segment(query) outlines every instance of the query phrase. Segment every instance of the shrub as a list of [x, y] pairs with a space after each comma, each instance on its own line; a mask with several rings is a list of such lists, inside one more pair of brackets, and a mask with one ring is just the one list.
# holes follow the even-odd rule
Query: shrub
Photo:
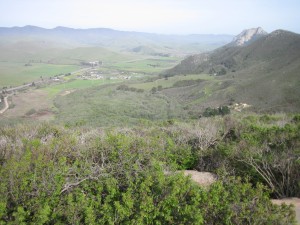
[[[227, 118], [220, 122], [218, 118], [202, 118], [199, 123], [187, 124], [169, 123], [163, 126], [110, 129], [105, 130], [85, 128], [64, 128], [50, 124], [30, 125], [19, 125], [15, 127], [0, 127], [0, 224], [293, 224], [295, 216], [291, 206], [273, 206], [269, 199], [269, 190], [252, 177], [249, 180], [220, 175], [219, 181], [207, 189], [203, 189], [175, 170], [193, 168], [199, 158], [220, 161], [225, 158], [233, 168], [245, 176], [252, 175], [239, 164], [247, 155], [260, 162], [274, 163], [274, 167], [268, 167], [276, 173], [276, 157], [270, 157], [268, 151], [261, 155], [247, 151], [245, 143], [251, 146], [259, 146], [263, 143], [271, 143], [272, 150], [280, 157], [284, 158], [286, 153], [297, 155], [299, 128], [294, 124], [287, 124], [284, 128], [243, 125]], [[215, 163], [215, 169], [221, 169], [223, 165]], [[229, 134], [232, 129], [235, 133], [235, 139]], [[299, 182], [299, 177], [289, 177], [294, 179]], [[208, 163], [207, 169], [213, 169]], [[282, 180], [277, 173], [278, 181]], [[292, 164], [293, 169], [299, 168]]]

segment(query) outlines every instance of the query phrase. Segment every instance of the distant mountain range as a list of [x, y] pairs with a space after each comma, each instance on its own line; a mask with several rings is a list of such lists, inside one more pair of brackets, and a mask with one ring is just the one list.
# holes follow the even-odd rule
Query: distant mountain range
[[283, 30], [277, 30], [268, 34], [259, 27], [254, 29], [246, 30], [236, 36], [232, 42], [211, 52], [191, 56], [186, 58], [178, 65], [171, 69], [164, 72], [162, 76], [170, 76], [178, 74], [193, 74], [208, 73], [220, 80], [221, 85], [215, 88], [213, 93], [206, 101], [206, 103], [215, 104], [227, 104], [231, 102], [245, 102], [254, 106], [258, 110], [269, 110], [300, 111], [300, 35], [298, 34]]
[[230, 42], [234, 36], [230, 35], [217, 35], [203, 34], [181, 35], [165, 35], [139, 32], [121, 31], [104, 28], [78, 29], [63, 27], [57, 27], [53, 29], [48, 29], [32, 26], [21, 27], [0, 28], [0, 45], [14, 45], [19, 42], [38, 43], [38, 47], [49, 48], [63, 48], [86, 47], [103, 47], [123, 51], [136, 52], [140, 49], [140, 53], [145, 53], [144, 50], [147, 49], [146, 54], [150, 53], [156, 55], [161, 53], [164, 54], [188, 54], [206, 51], [214, 49]]

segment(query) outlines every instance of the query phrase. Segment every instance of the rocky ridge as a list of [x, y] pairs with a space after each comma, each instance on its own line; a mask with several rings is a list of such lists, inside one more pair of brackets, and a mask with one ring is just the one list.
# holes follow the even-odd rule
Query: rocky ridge
[[266, 36], [268, 33], [265, 31], [260, 27], [256, 28], [253, 28], [242, 31], [240, 34], [235, 37], [231, 43], [231, 45], [236, 46], [244, 46], [249, 44], [261, 37]]

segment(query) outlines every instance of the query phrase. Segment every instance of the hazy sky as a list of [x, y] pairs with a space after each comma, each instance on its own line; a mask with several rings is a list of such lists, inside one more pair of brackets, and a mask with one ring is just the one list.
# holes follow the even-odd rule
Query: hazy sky
[[34, 25], [47, 28], [52, 28], [58, 26], [64, 26], [76, 28], [95, 28], [103, 27], [124, 30], [129, 30], [159, 33], [186, 34], [196, 33], [235, 34], [240, 33], [243, 29], [261, 26], [265, 30], [270, 32], [276, 29], [284, 29], [300, 33], [300, 0], [209, 0], [0, 0], [0, 26], [3, 27]]

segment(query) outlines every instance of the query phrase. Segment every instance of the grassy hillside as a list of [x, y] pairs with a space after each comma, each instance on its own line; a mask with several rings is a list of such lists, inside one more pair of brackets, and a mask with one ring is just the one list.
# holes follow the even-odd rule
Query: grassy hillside
[[175, 117], [184, 117], [181, 106], [177, 104], [177, 102], [159, 93], [152, 94], [152, 93], [146, 90], [142, 92], [117, 90], [118, 85], [101, 86], [87, 89], [81, 91], [77, 91], [66, 96], [60, 96], [55, 99], [55, 105], [58, 109], [57, 120], [59, 121], [73, 124], [78, 122], [89, 125], [97, 126], [119, 126], [127, 124], [137, 124], [143, 120], [150, 121], [171, 119]]
[[[191, 118], [194, 114], [199, 116], [202, 112], [189, 106], [191, 100], [187, 100], [180, 96], [169, 94], [174, 90], [195, 88], [200, 83], [205, 86], [209, 82], [214, 82], [212, 77], [208, 75], [189, 75], [185, 76], [175, 76], [168, 79], [159, 79], [154, 77], [148, 80], [139, 80], [125, 81], [116, 79], [110, 80], [83, 81], [76, 80], [63, 84], [51, 86], [45, 89], [54, 99], [55, 105], [57, 109], [56, 120], [72, 124], [80, 123], [95, 126], [114, 126], [130, 124], [132, 125], [144, 122], [151, 123], [154, 121], [161, 121], [175, 119], [186, 119]], [[63, 94], [67, 90], [72, 92], [66, 95]], [[118, 84], [106, 85], [114, 82], [118, 82]], [[178, 94], [184, 94], [184, 92], [178, 92]], [[56, 95], [61, 92], [62, 95]]]

